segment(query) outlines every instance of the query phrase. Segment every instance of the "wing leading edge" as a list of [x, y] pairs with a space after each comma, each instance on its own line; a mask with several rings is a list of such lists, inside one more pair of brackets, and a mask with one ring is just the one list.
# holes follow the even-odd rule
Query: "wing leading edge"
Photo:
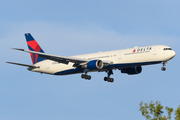
[[[41, 57], [45, 59], [47, 59], [55, 61], [60, 63], [67, 64], [70, 62], [74, 63], [74, 67], [77, 65], [88, 62], [90, 61], [86, 59], [82, 59], [73, 57], [67, 57], [63, 56], [55, 55], [44, 53], [34, 51], [24, 50], [25, 49], [11, 48], [13, 49], [22, 51], [30, 53], [37, 54]], [[111, 62], [103, 61], [104, 65], [108, 65], [112, 63]]]

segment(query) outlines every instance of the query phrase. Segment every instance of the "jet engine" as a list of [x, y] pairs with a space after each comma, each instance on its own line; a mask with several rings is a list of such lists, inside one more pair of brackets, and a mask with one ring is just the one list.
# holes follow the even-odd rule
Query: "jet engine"
[[140, 66], [134, 66], [136, 67], [125, 68], [121, 70], [121, 73], [127, 73], [129, 75], [133, 75], [138, 74], [142, 72], [142, 67]]
[[102, 69], [103, 67], [103, 62], [100, 60], [94, 60], [90, 61], [81, 67], [83, 68], [87, 69], [85, 68], [90, 69]]

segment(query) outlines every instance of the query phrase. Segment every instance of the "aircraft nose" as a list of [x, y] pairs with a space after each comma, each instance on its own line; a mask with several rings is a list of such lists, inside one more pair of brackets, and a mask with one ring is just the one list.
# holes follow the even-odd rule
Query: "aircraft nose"
[[171, 55], [172, 53], [172, 57], [174, 57], [176, 55], [175, 51], [172, 51]]

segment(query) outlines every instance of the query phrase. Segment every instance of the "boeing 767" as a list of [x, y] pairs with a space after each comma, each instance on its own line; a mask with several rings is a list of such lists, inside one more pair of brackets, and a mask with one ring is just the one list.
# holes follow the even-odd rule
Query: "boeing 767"
[[158, 64], [162, 63], [163, 67], [161, 68], [162, 72], [166, 70], [165, 66], [169, 60], [170, 60], [174, 57], [176, 53], [170, 47], [163, 45], [157, 45], [141, 47], [136, 47], [128, 49], [117, 50], [113, 51], [101, 52], [96, 53], [79, 55], [75, 56], [69, 56], [69, 57], [50, 54], [45, 53], [39, 45], [35, 40], [30, 33], [26, 33], [25, 36], [29, 50], [14, 48], [12, 49], [23, 51], [29, 53], [31, 57], [32, 61], [32, 65], [17, 63], [11, 62], [7, 62], [7, 63], [28, 67], [28, 71], [32, 71], [36, 72], [49, 74], [54, 75], [65, 75], [81, 73], [81, 78], [89, 80], [91, 79], [91, 76], [86, 73], [93, 72], [107, 72], [107, 77], [104, 77], [104, 81], [110, 82], [114, 82], [114, 79], [109, 77], [113, 74], [113, 70], [117, 69], [121, 71], [121, 73], [125, 73], [129, 75], [133, 75], [141, 73], [142, 69], [142, 66], [149, 65]]

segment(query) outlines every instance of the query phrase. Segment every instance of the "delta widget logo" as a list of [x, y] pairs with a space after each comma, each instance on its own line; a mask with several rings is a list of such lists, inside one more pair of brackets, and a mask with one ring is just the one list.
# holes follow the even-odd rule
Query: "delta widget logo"
[[152, 47], [144, 47], [146, 48], [142, 48], [134, 49], [132, 52], [132, 53], [141, 52], [151, 51], [152, 49]]
[[131, 52], [134, 53], [136, 52], [136, 49], [135, 49]]

